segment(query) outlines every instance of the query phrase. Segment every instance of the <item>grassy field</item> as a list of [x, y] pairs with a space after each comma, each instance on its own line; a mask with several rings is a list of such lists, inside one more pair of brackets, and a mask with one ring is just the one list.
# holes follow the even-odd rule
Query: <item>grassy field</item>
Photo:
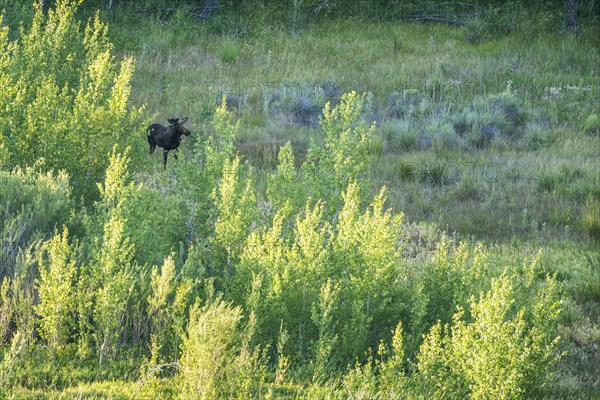
[[[587, 241], [587, 233], [581, 221], [587, 196], [600, 197], [598, 136], [584, 133], [585, 118], [598, 113], [600, 46], [594, 32], [583, 32], [579, 36], [538, 34], [525, 40], [522, 33], [478, 44], [467, 42], [461, 29], [439, 25], [382, 23], [350, 21], [320, 23], [295, 36], [283, 31], [266, 31], [244, 36], [215, 35], [207, 27], [185, 19], [122, 21], [116, 15], [111, 32], [121, 52], [135, 54], [134, 102], [146, 106], [146, 114], [162, 121], [171, 115], [187, 115], [196, 141], [208, 134], [206, 120], [224, 93], [243, 124], [237, 147], [258, 167], [273, 167], [278, 147], [291, 140], [300, 155], [312, 140], [321, 140], [317, 123], [320, 110], [326, 100], [337, 101], [341, 93], [352, 90], [369, 93], [370, 108], [364, 119], [378, 123], [377, 137], [372, 149], [373, 192], [383, 185], [390, 187], [390, 207], [405, 211], [409, 220], [434, 222], [444, 229], [484, 240], [530, 239]], [[458, 116], [469, 113], [474, 106], [489, 107], [485, 99], [509, 90], [524, 119], [510, 143], [499, 140], [479, 149], [467, 148], [451, 129]], [[285, 100], [271, 107], [268, 102], [283, 96]], [[489, 118], [482, 109], [473, 118]]]
[[[253, 182], [259, 208], [269, 203], [269, 175], [278, 169], [280, 149], [289, 142], [293, 147], [298, 174], [313, 144], [323, 146], [327, 139], [319, 123], [325, 103], [340, 104], [343, 94], [354, 90], [366, 96], [360, 120], [376, 128], [367, 146], [369, 170], [361, 176], [371, 199], [387, 186], [385, 207], [404, 214], [402, 229], [403, 263], [420, 278], [419, 268], [433, 259], [439, 241], [480, 243], [489, 255], [489, 276], [499, 275], [507, 266], [525, 265], [540, 255], [537, 281], [547, 274], [557, 277], [564, 291], [558, 329], [563, 357], [555, 367], [556, 379], [545, 392], [548, 398], [582, 399], [600, 396], [600, 135], [600, 38], [596, 28], [584, 26], [577, 35], [531, 28], [473, 41], [468, 27], [453, 27], [440, 24], [376, 22], [361, 20], [319, 21], [293, 34], [287, 27], [253, 16], [252, 22], [221, 19], [203, 24], [182, 13], [142, 16], [123, 6], [103, 16], [110, 23], [109, 35], [119, 58], [131, 54], [135, 60], [131, 100], [135, 108], [143, 107], [140, 124], [150, 120], [165, 123], [167, 118], [187, 116], [192, 135], [183, 139], [179, 160], [170, 159], [167, 173], [163, 172], [161, 151], [147, 156], [133, 174], [136, 185], [148, 195], [185, 209], [185, 199], [177, 199], [178, 168], [188, 168], [198, 148], [216, 134], [212, 118], [223, 97], [240, 126], [234, 146], [253, 169]], [[76, 361], [76, 347], [68, 347], [48, 361], [41, 346], [17, 373], [20, 384], [6, 393], [11, 398], [109, 398], [113, 399], [175, 397], [178, 389], [169, 368], [143, 376], [148, 351], [140, 344], [127, 355], [101, 366], [94, 361]], [[267, 383], [267, 398], [383, 398], [352, 387], [344, 370], [330, 376], [311, 375], [309, 363], [294, 359], [287, 377]], [[418, 391], [409, 373], [405, 398], [428, 398], [434, 392]], [[187, 243], [172, 251], [179, 269], [187, 256], [192, 261], [194, 249], [183, 249]], [[144, 149], [148, 146], [141, 124], [130, 142]], [[77, 225], [82, 232], [103, 230], [84, 218]], [[182, 211], [176, 218], [192, 226], [192, 218]], [[414, 353], [420, 338], [405, 339]], [[416, 365], [416, 353], [405, 355], [412, 363], [408, 370]], [[174, 221], [165, 228], [178, 233]], [[362, 380], [358, 366], [354, 383]], [[0, 377], [8, 374], [0, 367]]]

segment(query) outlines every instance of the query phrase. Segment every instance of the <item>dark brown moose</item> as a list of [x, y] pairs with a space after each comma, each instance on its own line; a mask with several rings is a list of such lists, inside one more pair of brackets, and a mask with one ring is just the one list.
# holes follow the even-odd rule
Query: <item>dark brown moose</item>
[[[148, 136], [148, 141], [150, 145], [149, 153], [152, 155], [157, 145], [158, 146], [164, 149], [163, 162], [164, 171], [166, 169], [168, 152], [171, 150], [177, 150], [181, 142], [182, 135], [189, 136], [190, 132], [188, 129], [182, 126], [189, 118], [185, 117], [180, 122], [178, 118], [169, 118], [167, 121], [171, 124], [167, 127], [157, 123], [153, 123], [147, 128]], [[178, 155], [174, 154], [176, 160]]]

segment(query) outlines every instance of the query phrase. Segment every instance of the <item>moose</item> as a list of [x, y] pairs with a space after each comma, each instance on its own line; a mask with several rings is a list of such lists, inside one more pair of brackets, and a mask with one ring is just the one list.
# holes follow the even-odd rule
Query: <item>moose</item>
[[[177, 150], [181, 142], [182, 135], [189, 136], [190, 132], [188, 129], [182, 126], [189, 118], [185, 117], [180, 122], [179, 118], [170, 118], [166, 120], [172, 125], [166, 127], [158, 123], [153, 123], [147, 128], [148, 136], [148, 141], [150, 145], [149, 154], [153, 154], [156, 146], [162, 147], [164, 151], [163, 158], [163, 169], [166, 170], [168, 152], [171, 150]], [[178, 155], [174, 154], [176, 160]]]

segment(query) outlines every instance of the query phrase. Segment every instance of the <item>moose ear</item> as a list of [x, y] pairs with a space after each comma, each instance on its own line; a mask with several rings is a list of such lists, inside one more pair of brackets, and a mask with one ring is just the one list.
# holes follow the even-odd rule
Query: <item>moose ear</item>
[[178, 123], [178, 118], [168, 118], [167, 120], [170, 124], [177, 125]]
[[183, 120], [178, 123], [181, 124], [185, 123], [188, 119], [188, 117], [185, 117], [182, 119]]

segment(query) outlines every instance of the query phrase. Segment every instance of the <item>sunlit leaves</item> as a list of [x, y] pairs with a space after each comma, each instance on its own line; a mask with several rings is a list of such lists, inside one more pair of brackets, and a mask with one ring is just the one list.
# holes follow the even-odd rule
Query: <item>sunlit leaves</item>
[[82, 196], [88, 201], [96, 199], [95, 187], [108, 164], [108, 155], [115, 142], [124, 145], [131, 141], [135, 123], [140, 115], [139, 110], [132, 109], [128, 102], [131, 90], [130, 83], [133, 72], [133, 60], [127, 56], [119, 63], [113, 54], [113, 49], [107, 38], [107, 26], [101, 22], [98, 15], [88, 22], [84, 32], [74, 15], [81, 0], [62, 0], [46, 12], [39, 2], [35, 2], [35, 13], [28, 29], [21, 28], [20, 39], [9, 42], [7, 28], [2, 28], [0, 35], [0, 145], [9, 166], [32, 164], [42, 157], [46, 159], [45, 169], [64, 169], [69, 173], [77, 197]]

